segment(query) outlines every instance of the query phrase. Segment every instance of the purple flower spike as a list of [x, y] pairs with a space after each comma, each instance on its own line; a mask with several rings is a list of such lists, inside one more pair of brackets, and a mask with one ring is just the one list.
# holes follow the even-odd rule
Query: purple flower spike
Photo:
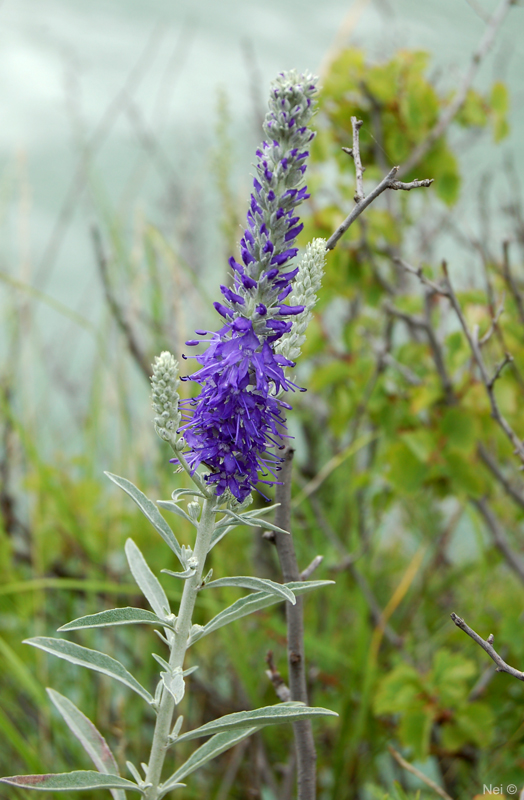
[[[221, 329], [209, 335], [205, 352], [195, 357], [201, 368], [187, 378], [201, 385], [200, 396], [180, 402], [184, 421], [180, 429], [188, 446], [187, 461], [193, 471], [204, 462], [209, 471], [205, 479], [219, 497], [228, 491], [242, 503], [259, 481], [268, 485], [278, 484], [277, 473], [281, 466], [279, 452], [287, 438], [284, 413], [292, 407], [278, 397], [280, 392], [298, 389], [285, 375], [284, 368], [294, 366], [294, 362], [275, 352], [274, 343], [291, 330], [294, 323], [288, 319], [303, 312], [304, 306], [287, 306], [282, 301], [291, 294], [298, 268], [284, 272], [280, 269], [296, 256], [298, 248], [292, 246], [303, 228], [295, 209], [309, 196], [303, 181], [308, 144], [314, 135], [308, 126], [314, 112], [315, 78], [291, 72], [279, 75], [272, 88], [264, 128], [266, 139], [256, 151], [256, 170], [244, 234], [240, 242], [240, 263], [232, 256], [228, 262], [234, 274], [234, 287], [220, 286], [225, 303], [214, 302], [214, 307], [225, 320]], [[199, 340], [188, 340], [188, 345], [198, 344]]]

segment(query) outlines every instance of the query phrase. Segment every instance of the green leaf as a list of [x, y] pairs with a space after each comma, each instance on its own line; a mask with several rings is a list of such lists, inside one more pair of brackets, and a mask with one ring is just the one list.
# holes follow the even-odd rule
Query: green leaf
[[179, 559], [182, 564], [182, 555], [181, 548], [173, 532], [158, 510], [155, 504], [128, 480], [120, 477], [108, 472], [105, 472], [108, 478], [125, 491], [134, 501], [138, 506], [142, 512], [149, 520], [166, 543]]
[[470, 412], [455, 407], [446, 409], [443, 415], [441, 426], [442, 433], [447, 437], [447, 445], [450, 449], [457, 450], [466, 453], [470, 453], [475, 449], [477, 440], [475, 428], [475, 423]]
[[67, 773], [15, 776], [0, 778], [0, 782], [28, 789], [36, 789], [46, 791], [82, 791], [80, 790], [111, 788], [145, 793], [135, 783], [115, 775], [102, 774], [94, 771], [74, 771]]
[[403, 715], [399, 727], [399, 736], [404, 745], [412, 748], [416, 759], [425, 760], [428, 756], [430, 736], [434, 716], [431, 708], [427, 709], [418, 708], [410, 711]]
[[254, 726], [260, 727], [274, 723], [293, 722], [303, 719], [310, 719], [321, 716], [339, 716], [335, 712], [319, 707], [310, 707], [294, 702], [286, 702], [253, 710], [238, 712], [226, 715], [216, 720], [205, 724], [198, 728], [183, 734], [177, 738], [176, 743], [187, 740], [218, 733], [225, 730], [234, 730]]
[[212, 587], [217, 588], [224, 586], [231, 587], [238, 587], [267, 592], [286, 599], [294, 605], [296, 601], [295, 595], [286, 586], [267, 579], [245, 576], [240, 576], [236, 577], [228, 577], [215, 580], [205, 584], [204, 588]]
[[386, 458], [389, 468], [386, 474], [389, 481], [399, 490], [408, 493], [416, 492], [421, 486], [427, 473], [427, 468], [413, 453], [404, 441], [394, 441], [387, 451]]
[[150, 604], [156, 614], [161, 618], [170, 612], [169, 602], [163, 588], [149, 567], [144, 557], [139, 549], [132, 539], [127, 539], [125, 546], [125, 551], [129, 566], [133, 576], [137, 584]]
[[77, 630], [85, 628], [93, 628], [137, 623], [141, 623], [165, 626], [170, 624], [166, 620], [149, 611], [143, 609], [128, 607], [108, 610], [76, 619], [60, 627], [58, 631], [62, 631]]
[[195, 751], [185, 763], [180, 767], [176, 771], [160, 788], [159, 799], [169, 792], [178, 781], [182, 780], [187, 776], [206, 763], [232, 747], [258, 730], [258, 727], [254, 726], [240, 731], [227, 731], [217, 734]]
[[89, 649], [63, 639], [59, 639], [43, 637], [30, 638], [23, 642], [77, 665], [83, 666], [114, 678], [135, 691], [150, 704], [153, 699], [149, 692], [139, 684], [120, 662], [101, 652]]
[[[106, 741], [91, 721], [67, 698], [52, 689], [48, 688], [47, 692], [50, 698], [70, 729], [80, 742], [92, 760], [99, 772], [114, 775], [119, 775], [118, 767], [113, 755]], [[125, 800], [125, 792], [114, 788], [110, 790], [115, 800]]]
[[[196, 630], [190, 637], [189, 644], [192, 644], [204, 636], [232, 622], [277, 602], [282, 599], [274, 594], [266, 592], [258, 592], [240, 599], [227, 608], [222, 611], [203, 627]], [[296, 595], [299, 595], [321, 586], [325, 586], [334, 583], [333, 581], [301, 581], [284, 584]]]

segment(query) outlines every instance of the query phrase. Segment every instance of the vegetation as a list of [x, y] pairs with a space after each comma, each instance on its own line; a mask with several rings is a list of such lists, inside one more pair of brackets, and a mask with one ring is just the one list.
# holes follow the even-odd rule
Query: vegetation
[[[314, 578], [336, 578], [336, 585], [305, 601], [311, 704], [335, 709], [341, 718], [316, 723], [320, 800], [434, 795], [432, 789], [399, 766], [388, 745], [457, 799], [482, 793], [482, 785], [519, 784], [524, 764], [523, 689], [511, 676], [496, 674], [487, 656], [450, 622], [454, 610], [485, 638], [490, 632], [506, 662], [524, 668], [521, 608], [524, 601], [524, 556], [520, 555], [524, 500], [517, 447], [500, 420], [514, 431], [517, 442], [524, 436], [519, 403], [524, 381], [524, 273], [515, 259], [524, 226], [516, 196], [510, 207], [516, 242], [470, 241], [479, 271], [468, 285], [459, 262], [443, 273], [437, 249], [443, 220], [454, 233], [453, 208], [461, 193], [460, 161], [450, 140], [456, 128], [502, 139], [507, 131], [505, 87], [497, 82], [486, 97], [470, 89], [454, 120], [404, 178], [435, 177], [434, 190], [388, 193], [362, 215], [330, 255], [317, 313], [308, 333], [297, 383], [308, 386], [307, 394], [294, 398], [293, 422], [296, 445], [293, 527], [300, 565], [307, 566], [318, 553], [325, 557]], [[205, 290], [165, 235], [153, 223], [142, 224], [129, 242], [122, 221], [105, 212], [94, 235], [108, 304], [95, 365], [82, 390], [88, 399], [74, 432], [78, 456], [51, 451], [41, 417], [27, 416], [27, 388], [19, 379], [16, 355], [24, 345], [25, 330], [11, 318], [5, 317], [6, 358], [2, 376], [2, 419], [0, 548], [1, 774], [74, 769], [85, 757], [50, 707], [43, 685], [61, 689], [107, 732], [122, 769], [154, 722], [103, 677], [85, 673], [20, 644], [26, 636], [51, 635], [58, 623], [120, 604], [137, 606], [142, 600], [119, 553], [131, 533], [155, 569], [172, 568], [142, 515], [102, 477], [103, 468], [127, 475], [151, 497], [167, 498], [186, 478], [170, 471], [167, 449], [155, 440], [147, 402], [147, 366], [162, 348], [178, 353], [195, 326], [189, 307], [203, 320], [210, 304]], [[363, 120], [360, 137], [366, 182], [377, 183], [393, 165], [402, 164], [433, 129], [453, 98], [429, 80], [427, 54], [403, 50], [387, 63], [370, 65], [359, 50], [341, 52], [325, 77], [313, 156], [312, 201], [302, 240], [330, 236], [353, 205], [354, 167], [342, 146], [351, 145], [351, 115]], [[186, 713], [193, 727], [221, 714], [276, 702], [265, 661], [285, 674], [285, 622], [282, 611], [270, 608], [203, 640]], [[287, 798], [292, 732], [281, 726], [256, 735], [200, 772], [179, 798]], [[270, 542], [241, 528], [229, 534], [229, 546], [212, 551], [214, 574], [253, 574], [278, 580], [278, 567]], [[76, 641], [101, 649], [101, 637], [112, 637], [110, 651], [149, 687], [157, 664], [141, 657], [155, 633], [149, 630], [84, 633]], [[217, 170], [231, 218], [231, 197], [224, 171]], [[211, 617], [218, 600], [204, 593], [201, 604]], [[189, 542], [187, 524], [177, 517], [178, 541]], [[164, 581], [167, 596], [176, 596], [178, 584]], [[221, 600], [237, 598], [237, 590], [223, 588]], [[3, 797], [26, 797], [22, 790], [3, 790]]]

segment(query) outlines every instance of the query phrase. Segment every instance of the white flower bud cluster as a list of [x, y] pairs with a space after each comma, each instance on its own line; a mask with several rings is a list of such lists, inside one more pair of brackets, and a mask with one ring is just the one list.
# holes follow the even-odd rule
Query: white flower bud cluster
[[326, 259], [326, 240], [318, 238], [308, 244], [304, 256], [299, 265], [299, 271], [293, 287], [293, 292], [286, 302], [294, 306], [301, 305], [305, 307], [303, 312], [295, 317], [291, 331], [285, 334], [275, 344], [274, 351], [293, 361], [299, 357], [301, 349], [306, 337], [305, 333], [312, 316], [312, 312], [317, 300], [317, 293], [320, 287]]
[[171, 353], [165, 351], [155, 358], [151, 380], [152, 388], [152, 406], [157, 415], [154, 419], [155, 430], [162, 439], [175, 445], [177, 438], [176, 432], [180, 425], [181, 417], [179, 410], [179, 396], [178, 392], [179, 382], [179, 364]]

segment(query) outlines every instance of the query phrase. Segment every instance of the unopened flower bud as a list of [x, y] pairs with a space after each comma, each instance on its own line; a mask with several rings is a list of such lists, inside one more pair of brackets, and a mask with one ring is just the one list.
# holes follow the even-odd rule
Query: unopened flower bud
[[162, 439], [176, 445], [177, 431], [180, 424], [181, 417], [178, 407], [180, 398], [177, 390], [179, 385], [179, 364], [171, 353], [164, 351], [160, 356], [155, 358], [151, 380], [152, 388], [152, 405], [155, 412], [154, 424], [156, 432]]

